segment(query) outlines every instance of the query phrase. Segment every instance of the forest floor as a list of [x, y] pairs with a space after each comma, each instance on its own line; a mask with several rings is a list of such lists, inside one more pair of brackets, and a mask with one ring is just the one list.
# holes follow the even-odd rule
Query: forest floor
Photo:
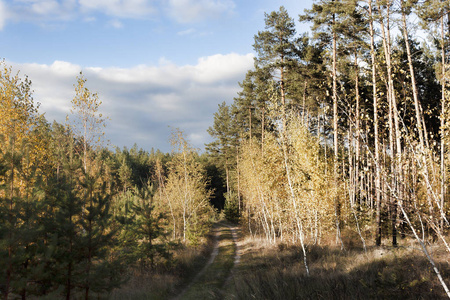
[[208, 261], [200, 272], [194, 278], [190, 284], [178, 295], [173, 300], [190, 299], [224, 299], [232, 282], [233, 275], [233, 271], [240, 261], [240, 254], [238, 242], [238, 236], [239, 226], [224, 222], [219, 222], [213, 230], [215, 238], [214, 248]]
[[[383, 241], [384, 246], [376, 247], [368, 241], [366, 252], [358, 238], [344, 240], [344, 251], [331, 239], [324, 239], [321, 245], [308, 245], [306, 259], [310, 273], [306, 274], [303, 252], [300, 246], [278, 242], [270, 243], [265, 239], [243, 234], [240, 226], [220, 220], [214, 225], [209, 237], [203, 245], [198, 247], [195, 253], [187, 252], [178, 257], [179, 263], [183, 266], [177, 274], [152, 274], [147, 277], [135, 277], [128, 286], [120, 290], [125, 293], [117, 293], [110, 299], [171, 299], [175, 300], [192, 299], [222, 299], [226, 300], [243, 299], [389, 299], [445, 299], [446, 295], [431, 266], [413, 239], [409, 238], [401, 239], [398, 247], [391, 247], [388, 240]], [[429, 241], [428, 247], [445, 281], [450, 285], [450, 266], [448, 253], [441, 243]]]
[[[302, 249], [299, 245], [290, 245], [283, 243], [269, 244], [267, 240], [243, 235], [240, 239], [240, 263], [233, 270], [234, 276], [227, 287], [224, 299], [265, 299], [269, 300], [304, 299], [447, 299], [445, 292], [431, 266], [414, 240], [409, 238], [402, 239], [399, 246], [395, 247], [389, 246], [389, 241], [385, 241], [385, 245], [380, 247], [368, 245], [366, 252], [356, 239], [346, 245], [344, 250], [333, 243], [329, 245], [309, 245], [306, 258], [310, 274], [307, 276]], [[439, 242], [431, 242], [428, 247], [446, 283], [450, 285], [450, 267], [448, 251]]]

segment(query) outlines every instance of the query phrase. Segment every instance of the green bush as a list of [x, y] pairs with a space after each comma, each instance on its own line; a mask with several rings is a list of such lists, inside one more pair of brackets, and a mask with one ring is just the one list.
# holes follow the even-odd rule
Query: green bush
[[239, 200], [236, 194], [232, 192], [231, 193], [227, 193], [223, 196], [225, 196], [225, 200], [224, 213], [226, 219], [231, 222], [238, 223], [240, 218], [239, 205]]

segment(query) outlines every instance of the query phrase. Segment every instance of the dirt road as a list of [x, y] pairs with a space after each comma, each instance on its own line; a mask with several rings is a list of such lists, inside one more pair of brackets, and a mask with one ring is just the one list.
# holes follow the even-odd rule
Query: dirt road
[[224, 222], [220, 222], [214, 230], [216, 242], [213, 251], [209, 260], [202, 270], [196, 276], [193, 280], [174, 300], [191, 299], [223, 299], [226, 293], [225, 286], [228, 290], [232, 280], [233, 268], [239, 263], [240, 259], [239, 247], [237, 242], [238, 238], [238, 226]]

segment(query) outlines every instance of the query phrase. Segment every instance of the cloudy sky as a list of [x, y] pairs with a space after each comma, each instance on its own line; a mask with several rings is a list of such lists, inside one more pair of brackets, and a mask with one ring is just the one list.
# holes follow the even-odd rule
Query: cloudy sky
[[312, 0], [92, 0], [0, 0], [0, 57], [16, 71], [28, 75], [33, 84], [34, 100], [41, 103], [40, 110], [50, 122], [54, 120], [62, 123], [69, 112], [77, 75], [82, 71], [87, 81], [87, 87], [93, 92], [97, 92], [102, 103], [101, 111], [110, 117], [106, 131], [107, 137], [113, 145], [131, 147], [135, 143], [141, 148], [148, 150], [152, 148], [170, 151], [169, 137], [172, 128], [180, 128], [194, 147], [201, 149], [211, 140], [205, 129], [212, 125], [214, 113], [221, 102], [231, 103], [239, 90], [238, 82], [243, 80], [246, 72], [253, 67], [253, 37], [259, 31], [264, 29], [264, 12], [275, 11], [283, 4], [297, 24], [297, 32], [304, 32], [309, 28], [297, 22], [298, 15], [312, 5]]

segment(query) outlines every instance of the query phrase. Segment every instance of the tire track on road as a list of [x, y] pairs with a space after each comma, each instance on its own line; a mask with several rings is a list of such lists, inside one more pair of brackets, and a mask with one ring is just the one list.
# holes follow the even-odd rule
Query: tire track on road
[[208, 261], [202, 269], [179, 295], [173, 298], [173, 300], [188, 299], [222, 299], [225, 295], [230, 283], [232, 283], [233, 273], [234, 268], [240, 263], [240, 249], [238, 243], [238, 227], [221, 221], [215, 231], [215, 242], [213, 251]]

